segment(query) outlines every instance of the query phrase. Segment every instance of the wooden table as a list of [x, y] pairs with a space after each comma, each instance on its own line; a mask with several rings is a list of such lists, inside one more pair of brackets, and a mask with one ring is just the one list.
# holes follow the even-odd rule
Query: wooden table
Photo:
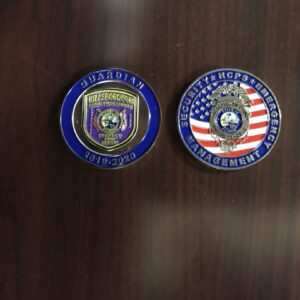
[[[300, 2], [296, 0], [94, 0], [1, 0], [0, 7], [1, 168], [0, 233], [0, 299], [5, 300], [205, 300], [300, 300], [300, 99]], [[268, 158], [259, 164], [246, 170], [226, 173], [208, 169], [188, 154], [177, 133], [175, 117], [180, 97], [191, 81], [206, 71], [223, 67], [235, 67], [254, 73], [272, 87], [280, 103], [283, 115], [283, 125], [279, 142]], [[90, 71], [115, 66], [137, 73], [152, 85], [160, 101], [163, 120], [160, 136], [151, 153], [133, 166], [117, 171], [100, 171], [84, 164], [72, 155], [61, 137], [59, 126], [59, 111], [65, 94], [74, 82]]]

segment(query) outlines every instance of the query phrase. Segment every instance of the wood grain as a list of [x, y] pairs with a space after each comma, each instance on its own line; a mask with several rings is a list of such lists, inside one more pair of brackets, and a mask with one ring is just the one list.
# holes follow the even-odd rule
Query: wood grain
[[[2, 0], [0, 4], [0, 81], [1, 165], [0, 236], [0, 299], [5, 300], [105, 300], [228, 300], [300, 300], [300, 151], [300, 48], [300, 2], [296, 0], [147, 0], [9, 0]], [[283, 115], [283, 125], [280, 140], [270, 156], [258, 165], [242, 171], [228, 173], [208, 170], [187, 153], [178, 136], [175, 117], [180, 96], [189, 83], [205, 71], [221, 67], [233, 67], [247, 70], [262, 78], [274, 91], [280, 103]], [[144, 159], [127, 169], [116, 171], [100, 171], [81, 163], [67, 148], [60, 134], [58, 116], [63, 97], [75, 80], [92, 70], [115, 66], [131, 70], [150, 83], [158, 95], [162, 109], [163, 122], [160, 136], [155, 147]]]

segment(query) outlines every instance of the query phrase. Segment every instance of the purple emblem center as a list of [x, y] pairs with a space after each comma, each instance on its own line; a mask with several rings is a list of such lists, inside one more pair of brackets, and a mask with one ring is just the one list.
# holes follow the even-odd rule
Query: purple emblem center
[[114, 149], [123, 145], [132, 139], [137, 130], [138, 108], [138, 97], [135, 95], [126, 91], [115, 89], [106, 89], [92, 92], [84, 95], [83, 112], [84, 113], [83, 124], [84, 131], [88, 139], [93, 143], [101, 147], [108, 149]]

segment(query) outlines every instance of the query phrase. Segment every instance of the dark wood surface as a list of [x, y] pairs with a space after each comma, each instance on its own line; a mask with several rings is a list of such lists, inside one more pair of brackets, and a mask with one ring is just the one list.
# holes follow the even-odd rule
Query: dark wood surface
[[[0, 300], [7, 300], [178, 300], [241, 300], [300, 300], [300, 71], [300, 2], [296, 0], [94, 0], [1, 0], [0, 6], [1, 176], [0, 225]], [[219, 67], [233, 67], [247, 70], [262, 78], [274, 91], [280, 103], [283, 115], [283, 126], [279, 142], [268, 158], [256, 166], [241, 171], [228, 173], [209, 170], [189, 155], [180, 141], [176, 128], [175, 114], [180, 97], [187, 85], [203, 72]], [[153, 150], [143, 159], [127, 169], [116, 171], [99, 171], [75, 158], [65, 145], [60, 133], [58, 116], [63, 97], [75, 80], [93, 70], [114, 66], [128, 69], [138, 74], [151, 84], [158, 96], [162, 110], [163, 122], [160, 136]]]

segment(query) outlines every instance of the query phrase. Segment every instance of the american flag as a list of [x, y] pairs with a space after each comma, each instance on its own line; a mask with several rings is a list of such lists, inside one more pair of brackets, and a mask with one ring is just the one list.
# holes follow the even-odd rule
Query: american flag
[[250, 115], [249, 122], [249, 127], [247, 137], [242, 143], [238, 144], [233, 152], [226, 152], [221, 149], [220, 145], [210, 133], [210, 126], [209, 119], [211, 107], [211, 101], [208, 97], [214, 89], [215, 90], [219, 85], [225, 85], [229, 83], [215, 83], [202, 90], [199, 96], [193, 104], [191, 109], [190, 120], [191, 129], [194, 136], [198, 143], [208, 151], [222, 157], [235, 157], [244, 155], [255, 149], [263, 140], [266, 134], [268, 127], [268, 115], [267, 108], [261, 96], [252, 88], [245, 84], [239, 84], [245, 91], [251, 101], [251, 106], [249, 110]]

